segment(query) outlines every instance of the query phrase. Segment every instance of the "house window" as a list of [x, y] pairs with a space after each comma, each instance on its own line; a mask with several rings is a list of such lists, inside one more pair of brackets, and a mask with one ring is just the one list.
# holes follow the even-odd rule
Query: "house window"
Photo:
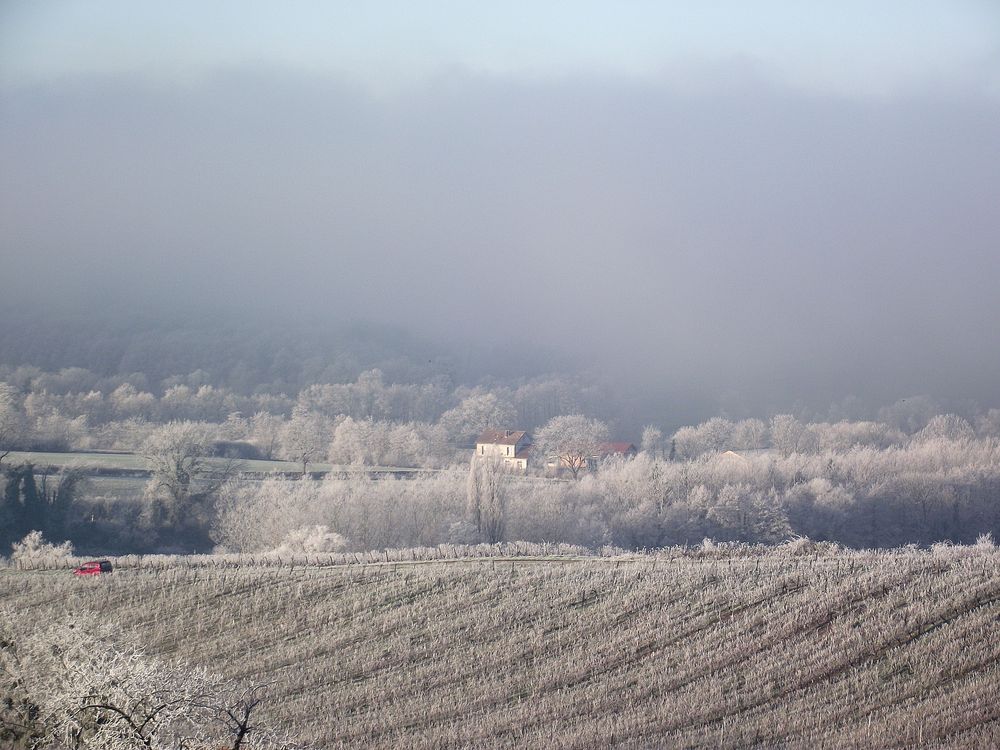
[[485, 446], [480, 446], [481, 454], [482, 455], [484, 455], [485, 451]]

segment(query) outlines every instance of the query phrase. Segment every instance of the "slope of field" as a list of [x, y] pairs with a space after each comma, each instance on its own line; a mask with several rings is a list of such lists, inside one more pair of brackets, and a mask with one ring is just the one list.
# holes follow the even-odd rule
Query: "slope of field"
[[324, 748], [593, 747], [1000, 747], [1000, 556], [995, 551], [960, 548], [934, 552], [852, 553], [800, 556], [778, 552], [697, 558], [682, 554], [620, 559], [549, 561], [500, 559], [443, 563], [321, 566], [219, 566], [123, 569], [100, 580], [76, 580], [64, 571], [0, 571], [0, 604], [47, 618], [65, 618], [85, 609], [119, 620], [152, 652], [224, 673], [267, 681], [274, 699], [267, 711], [296, 736]]

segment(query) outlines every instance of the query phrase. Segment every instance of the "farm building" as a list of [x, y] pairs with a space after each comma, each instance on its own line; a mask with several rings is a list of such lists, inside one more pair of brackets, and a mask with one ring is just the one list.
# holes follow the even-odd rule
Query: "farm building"
[[531, 449], [531, 437], [526, 431], [487, 429], [478, 438], [476, 444], [475, 455], [482, 457], [500, 457], [509, 467], [526, 473], [529, 454]]

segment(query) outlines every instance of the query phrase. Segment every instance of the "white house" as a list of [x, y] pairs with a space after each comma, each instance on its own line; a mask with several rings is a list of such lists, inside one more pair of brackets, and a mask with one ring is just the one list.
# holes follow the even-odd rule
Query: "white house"
[[475, 455], [481, 457], [500, 457], [505, 464], [519, 471], [526, 472], [529, 454], [531, 449], [531, 439], [527, 432], [507, 430], [487, 429], [477, 439], [475, 451]]

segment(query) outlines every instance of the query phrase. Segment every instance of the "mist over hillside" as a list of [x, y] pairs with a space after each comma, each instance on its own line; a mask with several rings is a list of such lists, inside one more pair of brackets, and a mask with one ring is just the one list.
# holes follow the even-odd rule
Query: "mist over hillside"
[[[249, 368], [241, 389], [351, 376], [353, 370], [405, 359], [398, 377], [415, 381], [443, 373], [464, 382], [570, 370], [616, 384], [636, 413], [693, 422], [723, 411], [737, 417], [807, 406], [817, 411], [852, 394], [871, 408], [917, 393], [993, 406], [1000, 401], [1000, 348], [997, 343], [1000, 220], [989, 197], [1000, 193], [1000, 100], [965, 79], [868, 97], [799, 90], [752, 68], [710, 67], [688, 77], [507, 77], [453, 69], [378, 95], [336, 74], [312, 74], [270, 66], [229, 68], [166, 84], [135, 75], [69, 76], [0, 90], [0, 209], [5, 318], [0, 361], [54, 368], [72, 366], [167, 373], [156, 357], [227, 380], [240, 362]], [[252, 362], [260, 351], [283, 361], [286, 372]]]
[[[620, 436], [635, 439], [647, 423], [673, 429], [721, 415], [736, 419], [790, 412], [806, 420], [869, 419], [896, 402], [918, 396], [931, 404], [932, 413], [958, 413], [970, 419], [1000, 403], [991, 369], [972, 368], [952, 383], [933, 382], [932, 371], [901, 379], [846, 381], [831, 373], [800, 380], [785, 371], [766, 383], [741, 379], [741, 371], [710, 371], [701, 379], [685, 379], [682, 366], [658, 379], [651, 370], [620, 371], [630, 359], [627, 353], [614, 365], [596, 360], [597, 353], [569, 352], [521, 342], [439, 338], [417, 334], [405, 326], [305, 315], [278, 316], [224, 309], [164, 309], [118, 302], [95, 308], [74, 308], [56, 303], [41, 312], [29, 306], [0, 305], [5, 325], [0, 326], [0, 376], [25, 391], [48, 390], [59, 394], [96, 388], [108, 394], [123, 382], [160, 395], [175, 384], [210, 385], [248, 396], [256, 393], [294, 396], [313, 384], [353, 383], [363, 373], [378, 369], [387, 384], [429, 384], [449, 390], [467, 388], [503, 389], [555, 378], [602, 394], [601, 398], [585, 400], [593, 414], [611, 423]], [[636, 362], [645, 354], [637, 349]]]

